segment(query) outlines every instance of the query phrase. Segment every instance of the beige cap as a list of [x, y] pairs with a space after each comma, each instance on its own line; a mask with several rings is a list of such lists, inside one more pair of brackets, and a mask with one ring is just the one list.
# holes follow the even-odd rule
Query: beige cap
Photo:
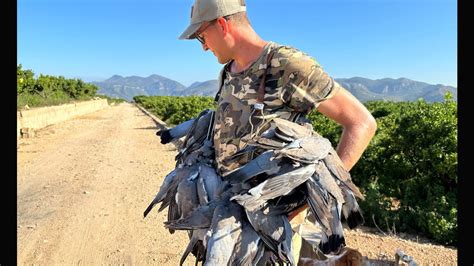
[[202, 23], [207, 21], [211, 21], [219, 17], [225, 16], [244, 11], [246, 10], [245, 0], [195, 0], [195, 2], [191, 9], [191, 23], [181, 35], [178, 39], [195, 39], [194, 33], [201, 27]]

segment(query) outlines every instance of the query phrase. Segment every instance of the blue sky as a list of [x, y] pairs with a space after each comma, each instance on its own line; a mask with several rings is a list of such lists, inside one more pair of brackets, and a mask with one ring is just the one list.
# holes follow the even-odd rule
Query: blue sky
[[[432, 84], [443, 84], [457, 87], [457, 1], [452, 0], [246, 0], [249, 18], [256, 32], [264, 39], [296, 47], [313, 56], [333, 78], [363, 77], [373, 79], [403, 77]], [[135, 75], [145, 77], [155, 73], [177, 81], [187, 86], [196, 81], [216, 79], [221, 66], [211, 52], [204, 52], [196, 40], [178, 40], [177, 38], [189, 23], [192, 0], [17, 0], [17, 62], [22, 64], [24, 69], [31, 69], [37, 74], [60, 75], [70, 78], [80, 78], [86, 81], [100, 80], [108, 78], [115, 74], [126, 76]]]

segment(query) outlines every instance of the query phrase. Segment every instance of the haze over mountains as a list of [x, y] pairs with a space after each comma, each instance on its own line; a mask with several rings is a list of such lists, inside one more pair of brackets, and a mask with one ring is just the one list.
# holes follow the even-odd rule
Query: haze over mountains
[[[449, 91], [453, 94], [453, 99], [457, 101], [457, 88], [438, 84], [434, 85], [426, 83], [403, 78], [394, 79], [388, 78], [373, 80], [360, 77], [355, 77], [351, 78], [336, 78], [335, 80], [357, 97], [360, 101], [365, 102], [369, 100], [412, 101], [422, 98], [428, 102], [436, 102], [443, 101], [445, 92]], [[101, 82], [89, 82], [96, 85], [100, 88], [97, 93], [116, 98], [121, 98], [131, 101], [133, 97], [138, 95], [155, 96], [187, 96], [192, 95], [209, 96], [213, 97], [216, 93], [218, 88], [217, 80], [210, 80], [202, 82], [196, 82], [187, 87], [178, 82], [159, 75], [152, 75], [148, 77], [131, 76], [125, 77], [115, 75], [110, 78]]]

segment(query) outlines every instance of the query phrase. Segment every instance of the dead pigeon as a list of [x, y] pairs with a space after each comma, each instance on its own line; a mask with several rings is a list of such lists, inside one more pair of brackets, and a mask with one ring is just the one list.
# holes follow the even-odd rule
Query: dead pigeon
[[210, 230], [211, 231], [211, 235], [208, 240], [206, 257], [204, 265], [228, 265], [231, 258], [238, 239], [242, 232], [242, 208], [238, 205], [230, 201], [225, 204], [222, 204], [217, 206], [214, 212]]
[[166, 176], [164, 181], [159, 191], [153, 200], [150, 204], [146, 209], [144, 213], [144, 217], [146, 217], [153, 207], [158, 203], [163, 202], [162, 206], [160, 207], [160, 211], [169, 205], [170, 198], [173, 198], [176, 193], [176, 190], [180, 182], [184, 179], [194, 175], [198, 174], [198, 167], [187, 167], [185, 168], [177, 168], [172, 171]]
[[264, 213], [260, 208], [254, 211], [244, 210], [250, 223], [265, 244], [265, 246], [273, 252], [281, 263], [288, 263], [295, 266], [292, 251], [292, 230], [287, 215], [269, 215]]
[[265, 204], [268, 200], [287, 195], [297, 187], [307, 181], [312, 176], [315, 171], [315, 165], [313, 164], [303, 166], [284, 173], [271, 177], [270, 177], [255, 187], [251, 188], [246, 194], [237, 195], [232, 197], [231, 200], [235, 200], [241, 205], [247, 209], [252, 211], [258, 208], [263, 208]]

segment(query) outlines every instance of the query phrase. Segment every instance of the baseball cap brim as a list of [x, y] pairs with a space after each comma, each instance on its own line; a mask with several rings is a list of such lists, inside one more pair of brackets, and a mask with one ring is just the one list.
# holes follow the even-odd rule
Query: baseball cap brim
[[196, 31], [200, 28], [203, 23], [204, 22], [200, 22], [198, 23], [192, 24], [188, 26], [184, 32], [179, 36], [179, 39], [183, 40], [186, 39], [194, 39], [195, 37], [194, 35]]

